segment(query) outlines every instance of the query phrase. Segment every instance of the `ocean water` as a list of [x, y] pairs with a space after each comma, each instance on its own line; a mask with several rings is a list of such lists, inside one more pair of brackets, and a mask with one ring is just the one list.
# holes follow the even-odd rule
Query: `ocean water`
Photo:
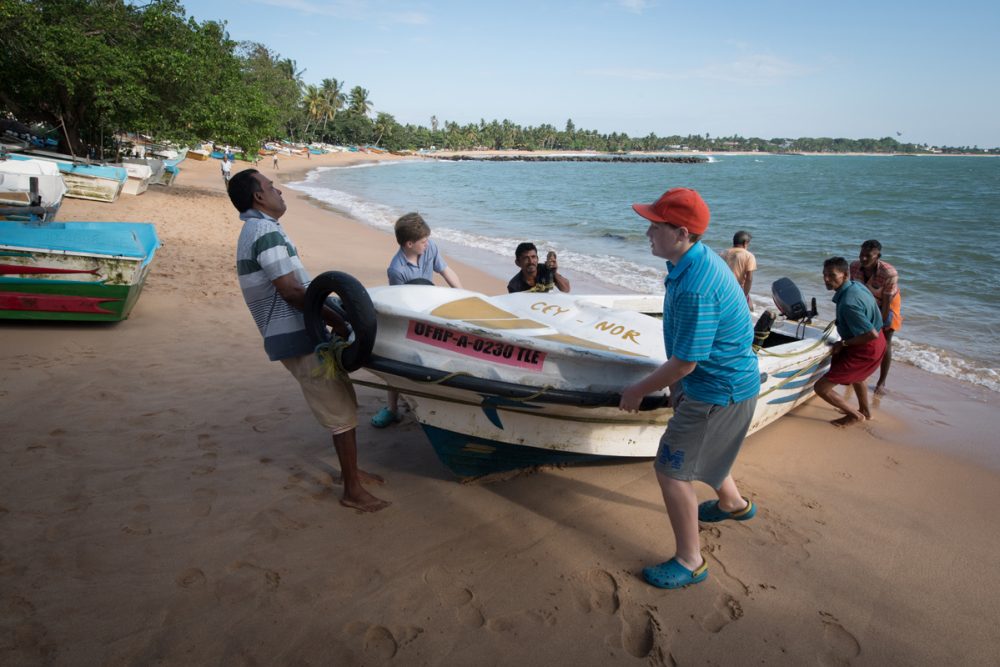
[[715, 156], [703, 164], [666, 164], [408, 161], [315, 170], [293, 187], [372, 226], [390, 231], [397, 216], [414, 209], [424, 215], [446, 256], [472, 264], [506, 280], [515, 273], [513, 250], [520, 241], [534, 241], [543, 257], [547, 249], [557, 251], [561, 270], [574, 282], [574, 292], [663, 292], [664, 262], [649, 253], [645, 222], [630, 209], [633, 202], [652, 202], [670, 186], [697, 188], [712, 209], [712, 221], [703, 241], [717, 252], [729, 246], [734, 232], [743, 228], [754, 235], [750, 248], [759, 261], [752, 292], [757, 307], [771, 305], [770, 284], [782, 276], [792, 278], [808, 300], [815, 296], [822, 317], [833, 317], [833, 306], [820, 278], [823, 259], [836, 255], [855, 260], [864, 239], [876, 238], [883, 244], [883, 258], [899, 270], [905, 323], [895, 339], [895, 360], [1000, 391], [1000, 278], [996, 253], [1000, 252], [1000, 159], [987, 157], [807, 156], [762, 155], [758, 156]]

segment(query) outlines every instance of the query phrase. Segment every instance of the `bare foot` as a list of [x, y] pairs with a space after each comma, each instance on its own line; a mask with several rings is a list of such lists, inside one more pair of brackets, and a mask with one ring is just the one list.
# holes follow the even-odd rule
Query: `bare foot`
[[870, 420], [873, 418], [869, 409], [862, 409], [858, 411], [863, 415], [863, 416], [865, 420]]
[[849, 414], [841, 418], [833, 420], [829, 423], [841, 428], [850, 426], [864, 421], [865, 417], [859, 413], [857, 414]]
[[355, 509], [361, 512], [371, 513], [379, 511], [391, 505], [391, 502], [380, 499], [362, 489], [358, 494], [351, 496], [344, 495], [339, 502], [344, 506]]
[[881, 396], [886, 395], [887, 391], [884, 384], [878, 384], [874, 389], [873, 394], [877, 396]]

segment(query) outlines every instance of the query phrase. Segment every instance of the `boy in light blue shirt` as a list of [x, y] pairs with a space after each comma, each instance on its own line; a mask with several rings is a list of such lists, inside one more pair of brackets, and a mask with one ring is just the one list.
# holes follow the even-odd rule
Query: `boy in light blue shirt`
[[[450, 287], [461, 288], [461, 283], [457, 275], [446, 263], [435, 244], [430, 238], [430, 228], [421, 216], [415, 211], [402, 216], [396, 221], [394, 229], [399, 249], [392, 259], [387, 269], [387, 274], [390, 285], [400, 285], [417, 282], [432, 285], [434, 272], [439, 273]], [[392, 389], [388, 390], [388, 405], [380, 409], [372, 418], [371, 423], [375, 428], [384, 428], [400, 420], [398, 405], [399, 393]]]

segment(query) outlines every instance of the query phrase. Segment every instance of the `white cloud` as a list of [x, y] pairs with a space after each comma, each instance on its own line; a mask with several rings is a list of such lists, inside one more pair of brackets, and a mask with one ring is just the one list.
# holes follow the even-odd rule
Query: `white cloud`
[[594, 76], [622, 79], [641, 81], [658, 80], [672, 78], [680, 78], [663, 71], [633, 68], [599, 68], [584, 71], [584, 74]]
[[414, 25], [424, 25], [430, 22], [429, 21], [428, 17], [424, 14], [417, 12], [404, 12], [400, 13], [389, 14], [388, 17], [392, 22]]

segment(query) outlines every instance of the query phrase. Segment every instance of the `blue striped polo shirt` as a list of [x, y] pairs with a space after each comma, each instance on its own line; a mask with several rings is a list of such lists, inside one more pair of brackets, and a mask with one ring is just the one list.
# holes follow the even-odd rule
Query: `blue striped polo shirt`
[[663, 327], [665, 349], [668, 357], [675, 356], [683, 360], [697, 362], [696, 368], [681, 381], [686, 395], [696, 400], [717, 405], [727, 405], [756, 396], [759, 392], [760, 382], [757, 358], [752, 349], [754, 333], [745, 295], [725, 261], [700, 242], [696, 242], [675, 265], [668, 261], [664, 304]]

